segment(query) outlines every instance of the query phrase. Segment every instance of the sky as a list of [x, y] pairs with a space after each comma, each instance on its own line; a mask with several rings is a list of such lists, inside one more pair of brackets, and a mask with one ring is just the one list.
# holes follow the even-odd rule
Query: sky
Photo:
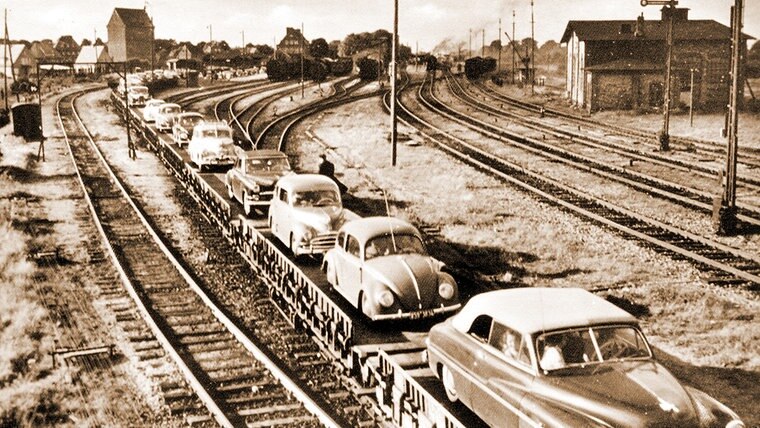
[[[393, 0], [121, 0], [116, 2], [105, 0], [4, 0], [0, 5], [8, 10], [9, 38], [32, 40], [49, 38], [55, 41], [62, 35], [72, 35], [78, 43], [84, 38], [92, 40], [95, 35], [107, 41], [106, 26], [115, 7], [146, 8], [155, 23], [155, 37], [194, 42], [224, 39], [233, 47], [249, 43], [271, 45], [285, 36], [285, 27], [304, 27], [304, 35], [309, 40], [320, 37], [328, 40], [342, 40], [347, 34], [382, 29], [393, 31]], [[502, 31], [511, 33], [512, 11], [516, 11], [516, 39], [530, 37], [530, 0], [399, 0], [399, 36], [402, 43], [421, 51], [428, 51], [446, 39], [454, 43], [469, 43], [471, 29], [473, 50], [481, 46], [484, 31], [486, 45], [498, 38], [500, 17], [502, 21]], [[560, 39], [568, 20], [635, 19], [642, 11], [646, 19], [660, 19], [660, 6], [641, 6], [639, 0], [534, 0], [535, 38], [540, 43]], [[679, 0], [679, 7], [690, 8], [689, 19], [712, 19], [728, 25], [732, 0]], [[744, 33], [760, 38], [760, 0], [745, 0]]]

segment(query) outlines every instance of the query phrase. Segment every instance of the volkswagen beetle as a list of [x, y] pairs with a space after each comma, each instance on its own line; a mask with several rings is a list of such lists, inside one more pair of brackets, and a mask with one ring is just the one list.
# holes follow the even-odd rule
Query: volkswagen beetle
[[402, 220], [389, 217], [369, 217], [353, 220], [343, 225], [339, 231], [334, 247], [326, 253], [323, 263], [328, 282], [353, 305], [373, 321], [391, 319], [414, 319], [432, 316], [460, 309], [457, 285], [451, 275], [442, 271], [443, 264], [427, 254], [420, 232], [412, 225]]
[[592, 427], [745, 427], [737, 415], [724, 405], [699, 390], [683, 385], [655, 359], [651, 349], [634, 317], [611, 303], [582, 289], [523, 288], [483, 293], [472, 298], [457, 315], [433, 327], [427, 339], [428, 365], [442, 381], [446, 395], [452, 401], [461, 401], [491, 426]]

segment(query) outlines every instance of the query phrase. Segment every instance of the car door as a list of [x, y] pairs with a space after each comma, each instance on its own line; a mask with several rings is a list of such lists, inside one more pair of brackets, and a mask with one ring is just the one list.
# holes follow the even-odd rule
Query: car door
[[359, 294], [361, 290], [362, 270], [362, 262], [360, 256], [360, 244], [358, 239], [354, 236], [349, 234], [346, 238], [345, 247], [342, 253], [343, 257], [339, 264], [340, 280], [340, 286], [345, 297], [357, 307], [359, 306]]
[[244, 158], [241, 157], [236, 160], [235, 166], [230, 170], [230, 184], [232, 188], [234, 194], [237, 199], [242, 203], [244, 190], [241, 176], [244, 174], [244, 170], [246, 162]]
[[509, 427], [518, 426], [521, 414], [520, 410], [520, 403], [534, 380], [534, 375], [526, 340], [517, 332], [497, 322], [493, 322], [488, 342], [475, 357], [473, 373], [477, 380], [477, 386], [472, 390], [473, 402], [473, 410], [491, 426], [500, 426]]
[[282, 241], [285, 242], [282, 236], [282, 228], [281, 224], [282, 212], [287, 209], [288, 191], [280, 187], [276, 187], [276, 197], [272, 201], [270, 208], [270, 217], [272, 233]]

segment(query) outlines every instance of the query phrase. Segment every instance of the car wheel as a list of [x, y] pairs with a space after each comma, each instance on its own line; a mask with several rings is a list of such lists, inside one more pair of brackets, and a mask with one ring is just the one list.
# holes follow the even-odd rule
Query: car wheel
[[456, 389], [455, 380], [453, 374], [446, 365], [443, 365], [441, 377], [447, 397], [452, 403], [458, 401], [458, 394]]
[[365, 309], [369, 304], [369, 300], [366, 294], [362, 291], [360, 293], [358, 305], [358, 310], [363, 314], [368, 317], [370, 316], [366, 313]]

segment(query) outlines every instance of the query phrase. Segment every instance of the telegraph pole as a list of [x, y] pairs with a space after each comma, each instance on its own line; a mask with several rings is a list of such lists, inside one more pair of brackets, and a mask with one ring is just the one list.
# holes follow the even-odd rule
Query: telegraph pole
[[534, 2], [535, 1], [531, 0], [531, 40], [530, 63], [530, 67], [528, 70], [528, 72], [531, 83], [531, 92], [532, 96], [535, 92], [534, 90], [535, 82], [535, 48], [534, 23], [534, 9], [533, 11]]
[[210, 45], [213, 39], [212, 36], [212, 25], [210, 24], [208, 25], [209, 33], [209, 43]]
[[692, 67], [693, 68], [690, 68], [690, 98], [689, 111], [690, 127], [693, 127], [693, 120], [694, 116], [693, 113], [694, 91], [694, 72], [699, 70]]
[[501, 61], [502, 41], [501, 36], [502, 28], [501, 24], [502, 22], [500, 17], [499, 20], [499, 28], [498, 32], [499, 38], [499, 46], [497, 65], [497, 74], [501, 72]]
[[242, 47], [245, 51], [245, 35], [244, 30], [241, 31], [242, 43]]
[[10, 114], [9, 110], [8, 99], [7, 69], [8, 52], [10, 51], [10, 47], [8, 38], [7, 21], [7, 9], [5, 9], [4, 14], [5, 23], [4, 40], [4, 66], [3, 70], [4, 90], [3, 94], [5, 103], [5, 110]]
[[304, 99], [304, 25], [302, 21], [301, 30], [300, 45], [301, 67], [301, 77], [300, 81], [301, 91], [301, 98]]
[[391, 124], [392, 166], [396, 167], [397, 153], [397, 128], [396, 105], [396, 98], [397, 94], [396, 81], [397, 53], [398, 25], [398, 0], [394, 0], [394, 13], [393, 34], [391, 58], [391, 74], [390, 78], [391, 88]]
[[512, 48], [512, 62], [511, 79], [511, 83], [514, 84], [515, 82], [515, 73], [516, 65], [515, 50], [516, 48], [514, 40], [515, 40], [515, 20], [516, 12], [513, 8], [512, 18], [513, 16], [512, 25], [512, 37], [510, 41]]
[[469, 45], [468, 54], [468, 58], [471, 58], [472, 56], [472, 30], [470, 27], [469, 32]]
[[481, 30], [482, 38], [482, 44], [481, 53], [481, 57], [485, 58], [485, 29], [483, 29]]
[[726, 173], [722, 196], [715, 200], [713, 214], [713, 223], [718, 234], [730, 235], [736, 233], [737, 219], [736, 195], [738, 135], [738, 115], [739, 93], [742, 86], [741, 82], [742, 48], [743, 42], [742, 38], [743, 0], [736, 0], [732, 10], [732, 47], [731, 70], [731, 82], [727, 122], [727, 150]]

